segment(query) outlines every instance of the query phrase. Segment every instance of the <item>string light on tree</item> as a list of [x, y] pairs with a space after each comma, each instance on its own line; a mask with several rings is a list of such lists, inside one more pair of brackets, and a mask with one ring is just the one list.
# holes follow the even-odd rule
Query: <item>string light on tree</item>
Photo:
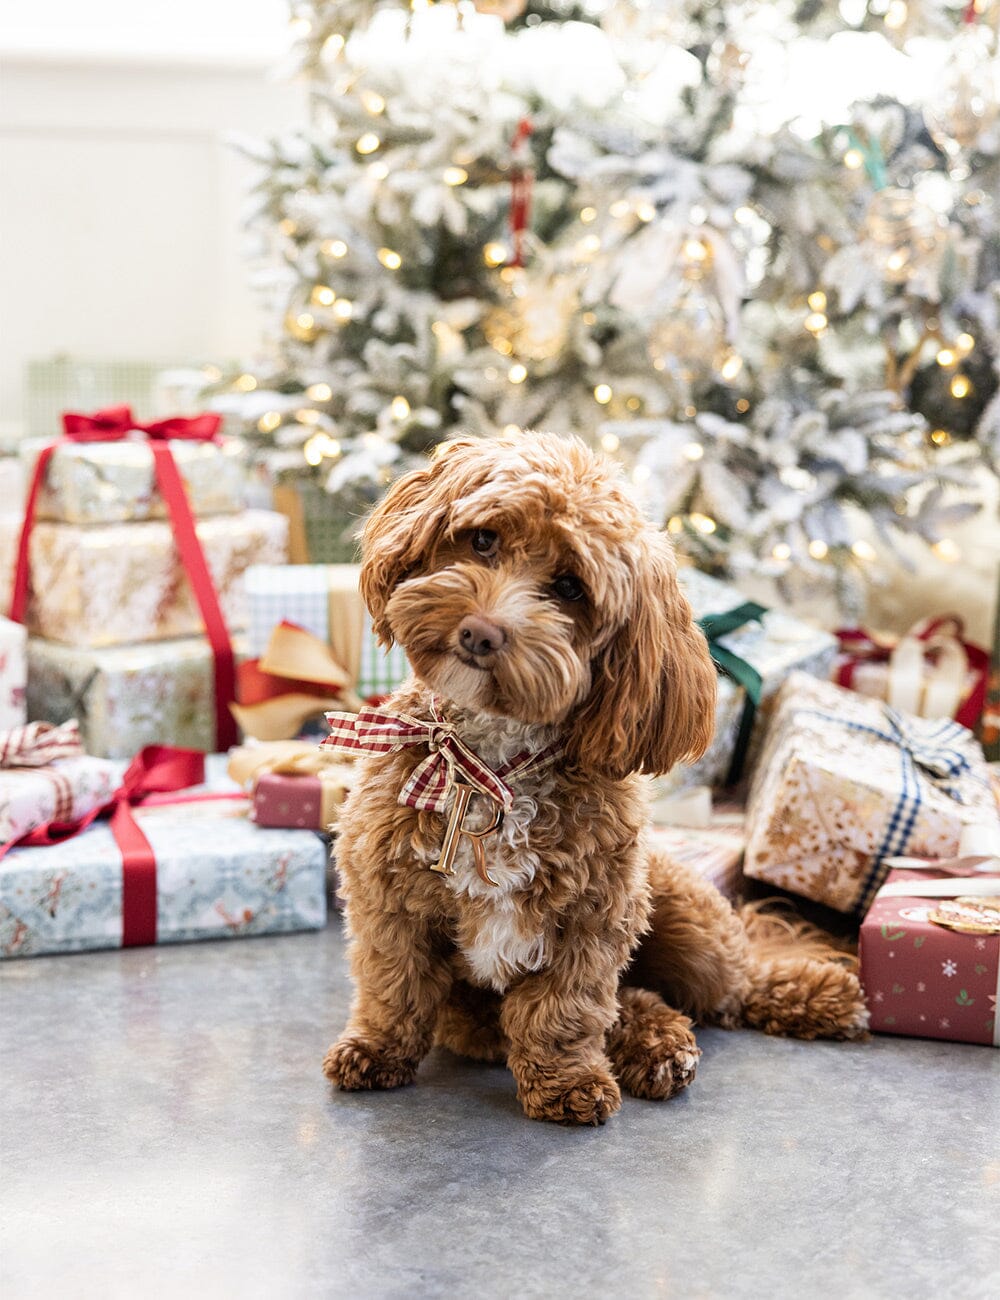
[[324, 382], [320, 382], [308, 386], [306, 390], [306, 395], [312, 400], [318, 402], [326, 402], [330, 400], [333, 394], [330, 385]]
[[402, 258], [400, 254], [394, 250], [386, 247], [378, 248], [377, 257], [380, 263], [389, 270], [398, 270], [402, 265]]
[[356, 151], [362, 155], [368, 155], [378, 150], [381, 143], [379, 136], [373, 132], [365, 132], [357, 141], [355, 145]]

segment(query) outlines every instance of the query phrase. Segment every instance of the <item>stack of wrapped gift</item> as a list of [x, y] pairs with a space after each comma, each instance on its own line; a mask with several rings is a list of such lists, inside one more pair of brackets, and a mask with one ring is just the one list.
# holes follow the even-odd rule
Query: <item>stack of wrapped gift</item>
[[[272, 679], [288, 679], [292, 705], [283, 715], [272, 699], [254, 703], [240, 697], [244, 706], [234, 710], [245, 734], [265, 741], [294, 738], [309, 712], [319, 716], [328, 708], [358, 707], [360, 700], [389, 695], [409, 674], [409, 665], [400, 646], [386, 651], [378, 644], [359, 590], [359, 567], [354, 565], [255, 565], [245, 574], [249, 614], [247, 650]], [[319, 690], [314, 708], [293, 693], [304, 681], [328, 686], [328, 699]]]
[[779, 609], [765, 609], [747, 600], [738, 589], [691, 568], [680, 568], [678, 577], [698, 622], [705, 628], [714, 658], [720, 668], [715, 735], [710, 749], [696, 764], [680, 764], [658, 784], [658, 794], [702, 784], [717, 788], [732, 784], [740, 778], [748, 761], [759, 751], [765, 714], [783, 681], [795, 669], [828, 679], [838, 648], [835, 637]]
[[[303, 829], [266, 830], [249, 821], [244, 797], [204, 786], [202, 754], [151, 746], [129, 766], [81, 754], [75, 723], [55, 728], [34, 722], [0, 737], [0, 931], [1, 958], [322, 928], [326, 918], [327, 845], [321, 836]], [[44, 828], [53, 821], [66, 826], [98, 810], [114, 814], [52, 844]], [[122, 804], [134, 803], [122, 829]], [[15, 846], [27, 834], [28, 845]]]
[[957, 854], [964, 827], [995, 826], [998, 814], [987, 765], [974, 735], [956, 723], [918, 719], [833, 684], [796, 672], [781, 687], [749, 795], [745, 873], [842, 912], [864, 916], [890, 869], [888, 860], [903, 855], [949, 860]]
[[[107, 441], [58, 442], [41, 478], [29, 548], [30, 592], [25, 618], [28, 631], [28, 716], [55, 721], [78, 717], [89, 753], [126, 758], [148, 743], [173, 743], [206, 750], [216, 748], [213, 655], [204, 634], [204, 623], [175, 544], [172, 525], [158, 489], [152, 451], [142, 435]], [[246, 627], [248, 615], [243, 575], [252, 564], [283, 562], [287, 546], [287, 520], [276, 512], [244, 509], [244, 451], [237, 441], [218, 437], [204, 440], [169, 439], [168, 443], [179, 472], [229, 635]], [[0, 516], [0, 589], [9, 591], [23, 518], [19, 512]], [[44, 444], [32, 440], [21, 451], [30, 475]]]

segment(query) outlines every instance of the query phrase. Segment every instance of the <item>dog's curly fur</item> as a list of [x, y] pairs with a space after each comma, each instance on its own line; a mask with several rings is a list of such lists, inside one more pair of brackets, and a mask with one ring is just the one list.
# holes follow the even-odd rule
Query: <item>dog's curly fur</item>
[[401, 787], [425, 753], [413, 748], [366, 760], [340, 824], [337, 856], [346, 898], [355, 999], [348, 1028], [326, 1055], [324, 1072], [343, 1089], [388, 1088], [410, 1083], [434, 1041], [478, 1059], [508, 1062], [527, 1116], [573, 1124], [601, 1124], [620, 1107], [619, 1085], [640, 1098], [667, 1098], [693, 1080], [699, 1054], [691, 1020], [811, 1037], [857, 1037], [865, 1031], [865, 1013], [855, 973], [819, 936], [755, 912], [742, 919], [712, 887], [646, 843], [645, 773], [659, 773], [705, 752], [714, 728], [715, 670], [681, 589], [667, 537], [646, 524], [610, 466], [578, 441], [530, 433], [494, 441], [461, 439], [444, 445], [428, 466], [399, 480], [368, 519], [363, 542], [362, 590], [381, 641], [404, 646], [415, 674], [387, 707], [428, 719], [432, 697], [469, 747], [494, 768], [521, 751], [558, 743], [560, 760], [520, 778], [502, 830], [486, 841], [496, 887], [480, 878], [464, 838], [450, 879], [428, 870], [440, 852], [445, 818], [397, 803]]

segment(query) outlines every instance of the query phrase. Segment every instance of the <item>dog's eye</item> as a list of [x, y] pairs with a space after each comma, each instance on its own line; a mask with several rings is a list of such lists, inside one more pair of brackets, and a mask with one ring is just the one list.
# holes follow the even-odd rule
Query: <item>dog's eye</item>
[[474, 551], [485, 558], [492, 558], [496, 556], [499, 550], [499, 536], [495, 531], [488, 529], [477, 529], [472, 533], [471, 544]]
[[579, 578], [572, 574], [562, 574], [555, 578], [552, 584], [552, 590], [557, 597], [565, 601], [574, 602], [580, 601], [584, 596], [584, 588]]

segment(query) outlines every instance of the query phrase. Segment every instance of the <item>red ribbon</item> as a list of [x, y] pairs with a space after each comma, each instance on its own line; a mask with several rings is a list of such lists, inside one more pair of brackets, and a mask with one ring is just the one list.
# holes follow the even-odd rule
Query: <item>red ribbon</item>
[[154, 745], [145, 747], [133, 760], [123, 777], [122, 783], [109, 802], [73, 822], [53, 822], [34, 829], [19, 839], [0, 848], [0, 859], [12, 847], [45, 847], [75, 836], [105, 814], [110, 813], [110, 828], [122, 855], [122, 947], [155, 944], [157, 935], [157, 880], [155, 856], [147, 838], [133, 816], [132, 805], [142, 803], [149, 796], [179, 791], [204, 781], [204, 756], [201, 752]]
[[524, 267], [524, 238], [530, 218], [533, 173], [530, 164], [529, 141], [534, 129], [530, 120], [524, 117], [518, 124], [512, 143], [514, 163], [511, 180], [510, 226], [513, 246], [513, 256], [508, 265], [517, 268]]
[[228, 709], [235, 696], [235, 660], [231, 642], [200, 540], [184, 484], [167, 440], [215, 441], [222, 421], [218, 415], [204, 414], [191, 418], [176, 417], [144, 425], [136, 423], [128, 406], [118, 406], [87, 415], [69, 412], [63, 414], [64, 438], [44, 448], [38, 457], [29, 487], [18, 548], [9, 616], [12, 621], [25, 622], [29, 589], [29, 549], [38, 496], [49, 461], [57, 448], [68, 443], [114, 442], [125, 439], [131, 432], [145, 433], [152, 452], [157, 483], [169, 513], [179, 557], [196, 598], [213, 654], [215, 694], [216, 739], [219, 750], [227, 749], [237, 742], [236, 724]]

